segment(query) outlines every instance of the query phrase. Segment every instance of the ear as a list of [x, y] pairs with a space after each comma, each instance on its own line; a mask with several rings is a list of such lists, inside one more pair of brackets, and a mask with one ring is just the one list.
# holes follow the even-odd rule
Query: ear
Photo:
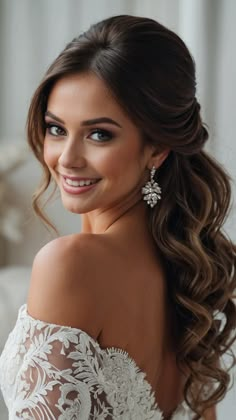
[[150, 169], [151, 169], [154, 165], [157, 170], [162, 164], [165, 160], [169, 154], [170, 153], [170, 149], [168, 148], [161, 151], [160, 150], [158, 151], [155, 149], [152, 153], [152, 154], [149, 159], [147, 167]]

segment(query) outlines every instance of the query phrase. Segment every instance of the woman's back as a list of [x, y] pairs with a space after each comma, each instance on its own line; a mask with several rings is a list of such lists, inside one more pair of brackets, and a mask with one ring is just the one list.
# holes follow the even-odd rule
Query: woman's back
[[129, 258], [124, 259], [122, 263], [113, 265], [113, 273], [108, 280], [107, 295], [104, 299], [109, 307], [107, 320], [98, 338], [101, 348], [114, 347], [125, 349], [144, 373], [148, 374], [147, 379], [155, 393], [157, 402], [162, 410], [166, 413], [172, 412], [183, 399], [182, 392], [183, 378], [177, 367], [173, 346], [171, 342], [172, 330], [171, 320], [168, 312], [172, 311], [166, 295], [164, 279], [164, 273], [157, 261], [154, 265], [150, 260], [150, 255], [142, 255], [137, 265], [137, 258], [133, 258], [133, 269], [131, 265], [132, 259], [129, 252]]
[[104, 299], [104, 304], [107, 308], [107, 315], [104, 319], [102, 330], [97, 339], [102, 348], [116, 347], [125, 350], [134, 360], [141, 370], [147, 374], [147, 379], [156, 395], [156, 399], [161, 409], [166, 413], [172, 413], [183, 399], [182, 394], [184, 379], [176, 365], [175, 350], [173, 339], [173, 327], [172, 309], [168, 297], [166, 277], [161, 259], [147, 232], [141, 225], [136, 223], [134, 216], [128, 214], [112, 227], [108, 233], [101, 235], [95, 235], [90, 241], [94, 240], [92, 248], [96, 266], [102, 268], [97, 271], [94, 287], [102, 283], [102, 291]]

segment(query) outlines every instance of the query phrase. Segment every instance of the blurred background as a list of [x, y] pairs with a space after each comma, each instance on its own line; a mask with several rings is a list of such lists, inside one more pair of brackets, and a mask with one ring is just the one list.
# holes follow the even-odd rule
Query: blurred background
[[[26, 146], [25, 124], [28, 107], [33, 93], [50, 63], [72, 38], [87, 29], [89, 25], [112, 15], [127, 14], [151, 17], [178, 33], [188, 46], [195, 60], [197, 69], [197, 97], [202, 106], [203, 121], [209, 126], [210, 139], [206, 147], [226, 168], [233, 180], [235, 193], [236, 167], [235, 163], [236, 155], [235, 129], [236, 109], [235, 101], [236, 57], [235, 47], [236, 39], [236, 1], [230, 0], [83, 0], [0, 0], [0, 187], [0, 351], [15, 322], [19, 306], [25, 301], [33, 258], [37, 251], [52, 238], [42, 224], [33, 214], [31, 207], [31, 197], [38, 184], [41, 174], [40, 167]], [[61, 236], [80, 231], [80, 219], [78, 215], [67, 213], [61, 205], [59, 199], [55, 199], [47, 208], [47, 213], [57, 227]], [[218, 406], [218, 419], [232, 420], [236, 418], [236, 387], [233, 387], [226, 397]], [[236, 212], [234, 202], [231, 215], [224, 228], [236, 242]], [[8, 419], [3, 403], [0, 399], [0, 420]]]

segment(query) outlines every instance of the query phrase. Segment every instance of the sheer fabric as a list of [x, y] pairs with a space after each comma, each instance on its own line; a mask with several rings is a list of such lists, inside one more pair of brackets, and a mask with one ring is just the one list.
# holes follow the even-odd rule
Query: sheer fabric
[[[155, 395], [149, 383], [145, 378], [146, 374], [142, 372], [128, 353], [118, 348], [111, 348], [101, 349], [97, 341], [80, 329], [48, 323], [35, 319], [28, 314], [26, 303], [19, 310], [17, 321], [14, 328], [10, 334], [0, 358], [0, 385], [9, 413], [9, 420], [17, 419], [38, 420], [52, 420], [56, 419], [63, 420], [77, 419], [84, 420], [90, 419], [103, 420], [162, 420], [163, 416], [155, 400]], [[183, 402], [172, 416], [172, 420], [189, 420], [193, 418], [193, 414], [184, 402]]]

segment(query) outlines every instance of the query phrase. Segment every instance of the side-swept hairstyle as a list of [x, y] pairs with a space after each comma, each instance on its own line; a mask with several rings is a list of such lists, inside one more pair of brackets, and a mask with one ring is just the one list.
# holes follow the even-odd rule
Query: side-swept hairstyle
[[[209, 134], [201, 119], [200, 106], [195, 96], [196, 91], [195, 64], [184, 42], [173, 32], [152, 19], [125, 15], [106, 19], [92, 26], [85, 32], [70, 42], [52, 64], [33, 96], [27, 120], [28, 141], [36, 157], [42, 165], [44, 176], [40, 186], [33, 198], [33, 206], [37, 214], [47, 223], [52, 226], [40, 208], [39, 199], [51, 183], [51, 176], [43, 158], [43, 149], [45, 130], [44, 115], [51, 90], [56, 81], [67, 75], [85, 72], [91, 72], [103, 80], [118, 102], [140, 130], [145, 141], [153, 144], [161, 150], [168, 147], [171, 151], [167, 158], [158, 171], [158, 180], [162, 189], [162, 200], [149, 213], [148, 224], [158, 249], [162, 256], [167, 276], [168, 295], [173, 308], [175, 323], [173, 330], [174, 343], [178, 365], [188, 377], [184, 390], [184, 398], [199, 418], [206, 408], [213, 405], [223, 398], [228, 388], [230, 380], [229, 369], [222, 364], [222, 357], [235, 340], [236, 310], [233, 298], [236, 288], [236, 248], [222, 229], [229, 208], [231, 196], [230, 178], [220, 164], [203, 149]], [[236, 359], [232, 355], [232, 366]]]

